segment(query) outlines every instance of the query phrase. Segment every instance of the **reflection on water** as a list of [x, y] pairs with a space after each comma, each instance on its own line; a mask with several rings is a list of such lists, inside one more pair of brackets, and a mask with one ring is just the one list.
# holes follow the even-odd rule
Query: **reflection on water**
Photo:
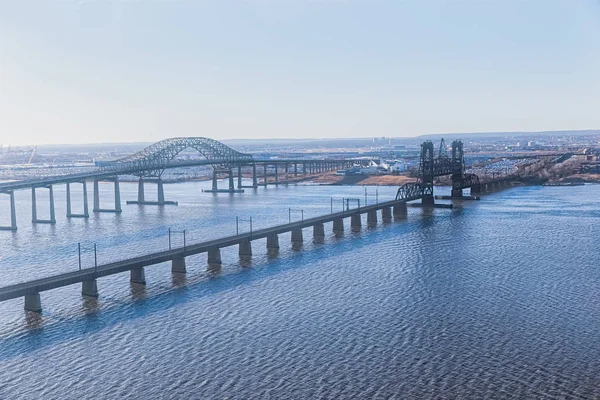
[[[305, 229], [303, 248], [295, 250], [289, 234], [281, 235], [279, 252], [266, 251], [266, 240], [252, 242], [252, 257], [240, 263], [237, 246], [221, 250], [222, 265], [207, 265], [206, 255], [191, 256], [186, 260], [187, 274], [171, 274], [170, 262], [146, 268], [147, 286], [129, 283], [129, 273], [98, 279], [99, 300], [83, 298], [79, 284], [42, 293], [43, 315], [22, 312], [22, 299], [0, 303], [0, 398], [205, 398], [276, 399], [340, 398], [581, 399], [600, 398], [600, 348], [598, 344], [600, 297], [600, 256], [595, 247], [600, 231], [599, 186], [578, 187], [527, 187], [510, 189], [453, 210], [409, 208], [407, 218], [367, 229], [366, 216], [359, 233], [350, 233], [350, 220], [346, 221], [346, 233], [337, 237], [326, 223], [324, 243], [313, 243], [311, 230]], [[57, 218], [56, 227], [33, 227], [24, 221], [27, 198], [19, 200], [19, 233], [0, 234], [1, 268], [7, 283], [71, 268], [73, 244], [99, 242], [102, 262], [166, 246], [164, 231], [187, 229], [193, 240], [206, 240], [234, 232], [236, 214], [267, 226], [287, 221], [287, 207], [303, 208], [307, 217], [329, 212], [330, 196], [359, 197], [362, 187], [279, 187], [222, 197], [200, 193], [201, 184], [166, 185], [167, 195], [181, 205], [162, 208], [127, 206], [119, 218], [106, 214], [93, 216], [88, 222]], [[124, 199], [136, 195], [134, 186], [123, 185]], [[394, 197], [394, 188], [379, 188], [380, 196]]]

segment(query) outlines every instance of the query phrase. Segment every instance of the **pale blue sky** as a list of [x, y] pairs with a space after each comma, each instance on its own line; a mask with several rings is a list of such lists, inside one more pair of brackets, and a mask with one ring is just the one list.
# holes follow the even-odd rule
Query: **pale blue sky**
[[422, 134], [453, 132], [582, 129], [600, 129], [600, 2], [595, 0], [400, 1], [252, 0], [179, 1], [175, 0], [54, 1], [0, 0], [0, 143], [25, 144], [136, 141], [152, 141], [174, 136], [206, 136], [218, 139], [239, 138], [412, 136]]

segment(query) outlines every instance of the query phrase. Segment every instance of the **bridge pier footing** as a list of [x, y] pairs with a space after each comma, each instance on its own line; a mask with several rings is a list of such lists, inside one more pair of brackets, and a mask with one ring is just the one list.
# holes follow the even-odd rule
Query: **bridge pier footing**
[[83, 214], [73, 214], [72, 212], [71, 187], [71, 183], [66, 183], [66, 190], [67, 212], [67, 218], [89, 218], [88, 200], [87, 189], [87, 185], [85, 180], [80, 183], [82, 183], [83, 199]]
[[97, 298], [98, 296], [97, 284], [97, 280], [96, 279], [92, 279], [92, 280], [83, 281], [82, 284], [82, 291], [81, 293], [83, 296]]
[[172, 273], [185, 273], [187, 272], [186, 267], [185, 257], [181, 256], [177, 256], [172, 259]]
[[245, 240], [239, 243], [239, 254], [240, 258], [250, 258], [252, 255], [251, 241], [249, 240]]
[[114, 183], [114, 209], [104, 209], [100, 208], [99, 180], [97, 179], [94, 180], [94, 203], [93, 212], [108, 212], [121, 213], [122, 211], [121, 205], [120, 190], [119, 181], [117, 176], [111, 179]]
[[11, 190], [4, 193], [8, 194], [10, 199], [10, 219], [11, 223], [10, 226], [0, 226], [0, 230], [8, 230], [15, 231], [17, 230], [16, 213], [14, 191]]
[[159, 178], [156, 182], [157, 184], [157, 201], [146, 201], [145, 196], [144, 180], [140, 177], [138, 184], [138, 197], [137, 201], [126, 201], [126, 204], [131, 205], [131, 204], [146, 205], [156, 205], [160, 206], [169, 205], [178, 205], [178, 201], [167, 201], [165, 200], [163, 180]]
[[392, 219], [392, 212], [391, 207], [384, 207], [381, 212], [382, 214], [382, 221], [385, 222], [390, 222]]
[[407, 207], [406, 202], [402, 202], [393, 206], [393, 214], [394, 218], [399, 219], [403, 219], [407, 218]]
[[360, 231], [362, 227], [361, 215], [357, 213], [358, 214], [353, 214], [351, 217], [351, 230], [354, 232]]
[[51, 186], [46, 187], [49, 189], [49, 219], [47, 220], [38, 219], [37, 214], [36, 187], [32, 187], [32, 223], [41, 223], [54, 224], [56, 223], [55, 214], [54, 199], [53, 190], [53, 186], [49, 185]]
[[41, 304], [41, 300], [39, 292], [38, 292], [30, 294], [26, 294], [24, 300], [24, 308], [26, 311], [30, 311], [40, 313], [42, 310]]
[[344, 230], [344, 225], [343, 218], [339, 217], [341, 218], [335, 218], [333, 221], [333, 231], [335, 235], [343, 234]]
[[372, 210], [367, 212], [367, 225], [370, 227], [374, 227], [376, 226], [378, 222], [377, 216], [377, 212], [376, 210]]
[[130, 270], [130, 282], [133, 283], [144, 285], [146, 285], [145, 271], [143, 267], [139, 268], [138, 268]]
[[222, 264], [220, 248], [216, 248], [212, 249], [209, 249], [207, 253], [207, 263], [210, 265], [220, 265]]
[[316, 243], [320, 243], [324, 242], [325, 235], [325, 231], [324, 224], [322, 223], [317, 223], [313, 225], [313, 242]]
[[272, 235], [267, 236], [267, 242], [266, 247], [267, 245], [267, 250], [276, 251], [280, 249], [278, 235], [276, 234], [270, 234]]
[[291, 231], [291, 240], [292, 244], [298, 246], [303, 244], [303, 235], [302, 228], [296, 228]]

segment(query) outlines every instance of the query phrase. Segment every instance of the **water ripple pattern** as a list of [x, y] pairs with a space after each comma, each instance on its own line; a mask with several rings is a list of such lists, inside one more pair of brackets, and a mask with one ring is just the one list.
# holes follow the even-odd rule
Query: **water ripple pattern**
[[[189, 257], [187, 277], [171, 276], [169, 264], [147, 267], [147, 288], [131, 287], [126, 273], [100, 279], [98, 301], [82, 301], [78, 284], [42, 293], [43, 315], [24, 315], [21, 299], [0, 303], [0, 399], [90, 399], [95, 398], [182, 399], [600, 399], [600, 258], [596, 242], [600, 235], [599, 186], [589, 185], [578, 187], [524, 187], [509, 189], [452, 210], [409, 209], [409, 219], [368, 229], [365, 222], [360, 233], [345, 232], [342, 238], [335, 238], [328, 223], [325, 244], [312, 244], [307, 230], [302, 251], [291, 250], [289, 234], [280, 236], [281, 252], [275, 258], [266, 255], [264, 240], [253, 243], [254, 256], [249, 266], [241, 266], [235, 248], [224, 249], [222, 270], [207, 270], [205, 255]], [[3, 285], [77, 268], [76, 243], [98, 243], [102, 263], [166, 247], [166, 228], [188, 229], [191, 241], [207, 240], [235, 232], [235, 216], [252, 216], [258, 228], [288, 221], [287, 207], [305, 210], [307, 218], [328, 212], [332, 195], [339, 210], [342, 197], [364, 197], [362, 187], [269, 187], [230, 196], [201, 194], [204, 183], [166, 185], [166, 196], [179, 201], [179, 207], [124, 206], [122, 215], [96, 214], [88, 221], [63, 219], [65, 204], [57, 201], [57, 226], [31, 226], [27, 193], [18, 193], [19, 232], [0, 234], [0, 267]], [[122, 184], [123, 199], [135, 198], [135, 185]], [[382, 201], [393, 197], [396, 188], [378, 188]]]

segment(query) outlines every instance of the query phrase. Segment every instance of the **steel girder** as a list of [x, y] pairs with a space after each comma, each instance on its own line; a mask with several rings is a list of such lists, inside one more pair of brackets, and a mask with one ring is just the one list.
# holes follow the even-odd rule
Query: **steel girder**
[[426, 196], [433, 195], [433, 186], [419, 182], [415, 182], [413, 183], [407, 183], [401, 186], [397, 191], [396, 200], [400, 200], [409, 201], [416, 200]]
[[166, 168], [172, 165], [172, 160], [182, 151], [189, 148], [195, 149], [209, 161], [214, 160], [213, 168], [229, 168], [254, 161], [252, 155], [239, 152], [218, 141], [212, 139], [201, 137], [181, 137], [163, 140], [151, 145], [136, 153], [118, 160], [106, 166], [102, 167], [103, 170], [112, 171], [118, 174], [129, 174], [143, 176], [157, 177], [161, 175]]
[[454, 190], [477, 187], [476, 188], [480, 187], [480, 182], [479, 178], [476, 174], [466, 173], [459, 178], [461, 179], [452, 180], [452, 189]]

